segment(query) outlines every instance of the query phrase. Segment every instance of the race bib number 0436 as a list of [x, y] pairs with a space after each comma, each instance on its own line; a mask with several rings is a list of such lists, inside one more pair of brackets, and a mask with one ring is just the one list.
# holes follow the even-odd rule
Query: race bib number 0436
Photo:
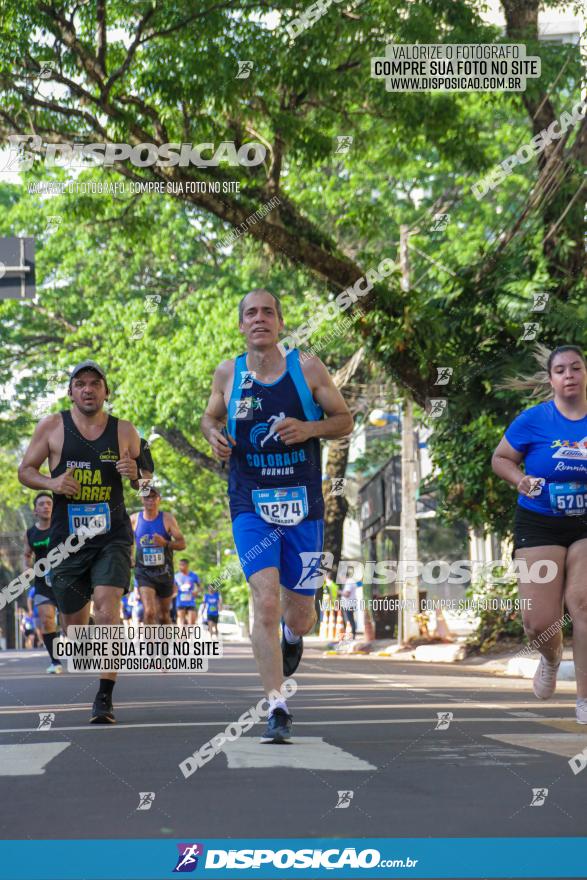
[[257, 514], [266, 522], [278, 525], [295, 525], [302, 521], [308, 514], [307, 492], [305, 486], [299, 487], [280, 488], [252, 491], [252, 500]]
[[567, 483], [551, 483], [549, 489], [551, 508], [555, 511], [567, 515], [579, 515], [587, 513], [587, 484], [574, 482]]
[[99, 503], [97, 504], [68, 504], [67, 508], [68, 512], [69, 533], [73, 534], [82, 526], [90, 528], [100, 534], [109, 531], [111, 526], [109, 505], [105, 503]]

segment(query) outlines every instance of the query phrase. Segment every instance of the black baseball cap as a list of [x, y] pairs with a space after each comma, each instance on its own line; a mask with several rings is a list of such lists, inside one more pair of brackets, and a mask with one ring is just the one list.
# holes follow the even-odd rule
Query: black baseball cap
[[74, 367], [70, 374], [69, 380], [70, 382], [81, 372], [85, 370], [94, 370], [106, 383], [106, 376], [104, 370], [94, 361], [89, 359], [80, 363]]

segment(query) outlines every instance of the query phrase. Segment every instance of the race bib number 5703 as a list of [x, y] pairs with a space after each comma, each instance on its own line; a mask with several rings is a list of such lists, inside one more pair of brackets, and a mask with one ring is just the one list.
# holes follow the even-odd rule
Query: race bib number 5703
[[568, 483], [551, 483], [549, 489], [551, 508], [555, 511], [567, 515], [579, 515], [587, 513], [587, 483], [570, 482]]

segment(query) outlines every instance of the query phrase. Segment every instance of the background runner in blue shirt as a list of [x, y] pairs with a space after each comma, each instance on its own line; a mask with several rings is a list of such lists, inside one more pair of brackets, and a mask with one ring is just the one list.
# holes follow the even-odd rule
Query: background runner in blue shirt
[[218, 626], [219, 612], [221, 608], [222, 602], [219, 591], [213, 588], [213, 584], [208, 584], [203, 599], [205, 607], [208, 629], [211, 636], [218, 638]]
[[178, 624], [183, 625], [188, 624], [193, 626], [196, 622], [196, 602], [201, 582], [199, 576], [194, 572], [189, 569], [189, 560], [184, 558], [179, 561], [179, 570], [175, 575], [177, 619]]
[[552, 399], [525, 410], [508, 427], [493, 456], [492, 465], [496, 474], [515, 486], [519, 494], [514, 524], [514, 545], [520, 595], [528, 606], [523, 611], [524, 628], [529, 641], [541, 654], [533, 685], [535, 697], [546, 700], [554, 694], [563, 647], [562, 632], [563, 602], [573, 621], [573, 648], [577, 686], [576, 718], [579, 723], [587, 725], [587, 603], [585, 599], [585, 572], [587, 568], [587, 364], [581, 349], [567, 344], [552, 351], [547, 362], [545, 388], [550, 391]]

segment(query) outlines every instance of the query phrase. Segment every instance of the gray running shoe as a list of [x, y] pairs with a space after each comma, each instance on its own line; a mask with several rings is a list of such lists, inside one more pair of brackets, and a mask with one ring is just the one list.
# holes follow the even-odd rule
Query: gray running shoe
[[576, 720], [578, 724], [587, 724], [587, 698], [578, 698], [576, 702]]
[[551, 698], [555, 691], [557, 675], [560, 664], [560, 660], [555, 664], [549, 663], [542, 655], [533, 680], [533, 690], [536, 698], [545, 700]]

